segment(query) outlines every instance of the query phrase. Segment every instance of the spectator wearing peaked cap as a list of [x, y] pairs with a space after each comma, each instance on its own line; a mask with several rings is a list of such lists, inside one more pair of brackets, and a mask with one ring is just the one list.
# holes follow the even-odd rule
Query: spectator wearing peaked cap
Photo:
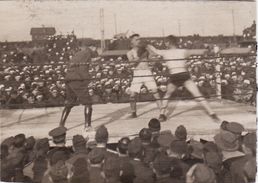
[[88, 156], [89, 160], [88, 158], [89, 168], [90, 182], [99, 183], [104, 183], [105, 181], [101, 174], [102, 170], [102, 166], [104, 161], [105, 156], [104, 151], [98, 148], [93, 148], [95, 149], [92, 149]]
[[130, 139], [128, 137], [124, 137], [122, 138], [118, 141], [117, 150], [118, 154], [118, 158], [120, 165], [121, 169], [123, 168], [125, 164], [129, 163], [130, 159], [128, 153], [128, 146], [130, 142]]
[[65, 146], [66, 140], [66, 133], [67, 129], [64, 127], [61, 126], [54, 129], [49, 132], [49, 136], [52, 136], [53, 140], [53, 142], [56, 146], [48, 152], [49, 159], [51, 159], [52, 155], [57, 151], [63, 151], [66, 155], [67, 159], [65, 160], [69, 159], [73, 151], [72, 150], [72, 149]]
[[187, 137], [187, 132], [186, 128], [182, 125], [181, 125], [177, 127], [175, 131], [175, 137], [179, 140], [186, 141]]
[[207, 166], [208, 165], [198, 163], [192, 166], [187, 173], [186, 182], [189, 183], [216, 183], [216, 177], [212, 169]]
[[106, 182], [111, 183], [120, 183], [120, 168], [121, 170], [119, 163], [116, 162], [118, 162], [118, 158], [116, 157], [117, 158], [113, 157], [111, 157], [106, 159], [103, 165], [103, 171]]
[[130, 162], [133, 166], [135, 171], [135, 175], [136, 177], [134, 181], [134, 183], [147, 182], [152, 182], [154, 181], [152, 177], [153, 173], [152, 173], [151, 169], [144, 165], [143, 161], [142, 163], [144, 152], [143, 146], [140, 139], [137, 137], [136, 136], [129, 144], [128, 149], [129, 157], [131, 158], [130, 161]]
[[70, 179], [70, 183], [88, 183], [89, 181], [89, 174], [87, 165], [87, 161], [83, 158], [78, 158], [73, 164], [73, 174], [71, 178]]
[[87, 162], [88, 156], [88, 152], [86, 148], [86, 142], [87, 142], [85, 138], [81, 135], [74, 135], [72, 140], [73, 144], [73, 148], [74, 152], [67, 161], [67, 163], [73, 164], [73, 163], [78, 160], [77, 159], [81, 158], [86, 160]]

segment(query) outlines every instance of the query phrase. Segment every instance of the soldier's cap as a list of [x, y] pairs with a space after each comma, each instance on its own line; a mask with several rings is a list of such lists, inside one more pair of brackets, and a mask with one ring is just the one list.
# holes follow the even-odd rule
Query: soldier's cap
[[32, 149], [34, 146], [36, 142], [35, 138], [32, 136], [28, 137], [25, 141], [25, 147], [28, 149]]
[[249, 180], [255, 180], [256, 176], [256, 159], [257, 158], [253, 157], [251, 158], [245, 163], [244, 168], [244, 173]]
[[210, 167], [214, 169], [219, 169], [222, 165], [222, 156], [217, 152], [208, 152], [203, 156], [205, 156], [206, 164]]
[[129, 143], [128, 148], [128, 153], [131, 154], [136, 154], [142, 152], [143, 148], [140, 138], [136, 138], [138, 137], [135, 138]]
[[229, 122], [224, 120], [224, 122], [223, 120], [220, 126], [221, 129], [223, 130], [227, 130], [227, 126], [229, 123]]
[[200, 159], [202, 159], [203, 151], [203, 144], [199, 142], [194, 140], [190, 140], [189, 147], [191, 155], [192, 156], [195, 158]]
[[37, 150], [44, 149], [45, 148], [49, 148], [49, 139], [47, 138], [41, 138], [43, 139], [39, 139], [36, 143], [36, 147], [35, 145], [36, 149]]
[[239, 135], [241, 135], [241, 133], [245, 130], [242, 124], [235, 122], [230, 122], [226, 124], [226, 130], [231, 132], [232, 133]]
[[3, 141], [1, 144], [2, 145], [7, 145], [9, 147], [13, 145], [14, 143], [14, 137], [12, 136], [10, 137], [9, 137], [4, 140]]
[[100, 142], [107, 142], [108, 140], [109, 134], [107, 128], [103, 125], [101, 125], [97, 130], [95, 135], [95, 139], [97, 143]]
[[181, 155], [189, 153], [188, 152], [188, 146], [186, 142], [181, 140], [173, 140], [170, 145], [170, 150], [173, 152]]
[[151, 140], [152, 134], [150, 130], [151, 129], [145, 128], [141, 129], [141, 131], [139, 132], [139, 136], [142, 141], [145, 142], [150, 142]]
[[72, 140], [74, 148], [75, 147], [86, 147], [86, 142], [85, 138], [81, 135], [74, 135]]
[[65, 139], [67, 128], [61, 126], [56, 128], [55, 128], [49, 132], [49, 136], [52, 136], [53, 137], [53, 141], [56, 142], [61, 142]]
[[160, 131], [161, 127], [160, 122], [158, 119], [154, 118], [153, 118], [149, 121], [148, 125], [149, 129], [153, 132], [156, 131]]
[[187, 132], [186, 128], [182, 125], [181, 125], [177, 127], [175, 131], [175, 135], [178, 140], [186, 140], [187, 138]]
[[158, 154], [155, 158], [155, 159], [153, 163], [153, 168], [158, 172], [162, 174], [165, 174], [170, 173], [171, 169], [171, 162], [168, 156], [164, 153], [162, 153]]
[[197, 163], [194, 171], [193, 174], [194, 178], [195, 176], [195, 181], [199, 183], [212, 183], [214, 182], [216, 178], [214, 173], [213, 170], [204, 164], [202, 164], [198, 163], [198, 165]]
[[103, 161], [105, 157], [104, 152], [102, 149], [98, 148], [93, 148], [95, 149], [92, 149], [88, 156], [89, 160], [91, 164], [99, 164]]
[[257, 149], [256, 148], [256, 134], [255, 132], [253, 133], [248, 133], [248, 134], [244, 136], [243, 140], [243, 144], [247, 147], [253, 150]]
[[50, 164], [53, 165], [57, 163], [57, 162], [61, 160], [64, 161], [65, 161], [69, 158], [66, 152], [61, 150], [57, 150], [59, 151], [54, 152], [52, 156], [50, 158]]
[[175, 137], [173, 136], [171, 132], [170, 133], [160, 134], [157, 140], [160, 146], [162, 147], [169, 148], [172, 141], [175, 140]]
[[128, 146], [130, 142], [130, 139], [128, 137], [125, 137], [121, 138], [118, 142], [118, 148], [119, 148], [123, 149], [128, 150]]
[[234, 134], [228, 131], [221, 131], [219, 134], [215, 135], [214, 139], [215, 141], [215, 142], [220, 149], [225, 151], [230, 152], [236, 151], [239, 147], [238, 137]]

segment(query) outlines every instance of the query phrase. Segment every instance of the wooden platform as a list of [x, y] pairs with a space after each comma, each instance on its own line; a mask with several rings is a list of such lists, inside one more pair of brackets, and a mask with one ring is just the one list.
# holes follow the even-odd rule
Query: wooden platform
[[[158, 111], [154, 102], [148, 102], [144, 103], [138, 103], [138, 118], [134, 119], [128, 118], [130, 109], [128, 104], [106, 104], [93, 106], [93, 128], [96, 128], [104, 123], [109, 131], [110, 137], [109, 142], [114, 142], [123, 136], [132, 136], [138, 133], [142, 128], [147, 127], [149, 120], [154, 117], [158, 117]], [[11, 110], [0, 110], [1, 120], [1, 142], [4, 138], [21, 133], [25, 133], [27, 137], [32, 135], [38, 138], [48, 137], [48, 132], [52, 129], [58, 126], [62, 109], [61, 107], [57, 107], [53, 108], [43, 108]], [[213, 121], [202, 109], [195, 101], [174, 101], [170, 103], [169, 112], [169, 118], [167, 122], [162, 123], [162, 130], [168, 130], [174, 131], [178, 125], [183, 125], [188, 129], [189, 138], [201, 138], [211, 139], [218, 130], [220, 124]], [[234, 121], [239, 122], [245, 126], [249, 130], [256, 130], [256, 111], [255, 107], [224, 100], [220, 101], [214, 100], [216, 101], [210, 101], [210, 104], [214, 110], [222, 120]], [[83, 106], [78, 106], [73, 108], [71, 113], [66, 123], [66, 127], [69, 129], [67, 133], [68, 144], [72, 143], [68, 140], [75, 134], [83, 134], [84, 136], [88, 136], [93, 140], [95, 132], [94, 130], [87, 132], [84, 131], [83, 112]]]

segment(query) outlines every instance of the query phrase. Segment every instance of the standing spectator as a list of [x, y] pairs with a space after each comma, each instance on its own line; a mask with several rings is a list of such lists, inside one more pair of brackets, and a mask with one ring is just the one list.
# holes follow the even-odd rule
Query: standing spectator
[[139, 138], [134, 138], [130, 143], [128, 147], [129, 156], [131, 159], [130, 163], [131, 162], [134, 168], [135, 172], [135, 176], [134, 183], [141, 183], [145, 182], [152, 183], [154, 182], [152, 170], [143, 164], [145, 163], [142, 162], [144, 155], [144, 150], [141, 142]]
[[101, 174], [102, 170], [103, 163], [105, 158], [105, 155], [103, 151], [99, 148], [94, 148], [89, 154], [89, 166], [90, 182], [99, 183], [104, 183], [105, 181]]
[[89, 183], [89, 174], [87, 165], [87, 160], [84, 158], [78, 158], [73, 164], [73, 174], [71, 178], [70, 179], [70, 183]]

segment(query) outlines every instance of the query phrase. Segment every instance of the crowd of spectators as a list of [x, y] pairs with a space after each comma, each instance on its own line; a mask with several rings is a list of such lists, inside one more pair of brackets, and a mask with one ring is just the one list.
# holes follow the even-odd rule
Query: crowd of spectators
[[[60, 106], [64, 104], [66, 96], [65, 87], [65, 77], [67, 70], [67, 65], [79, 48], [79, 42], [74, 34], [51, 36], [42, 45], [35, 48], [35, 46], [29, 51], [25, 51], [21, 47], [8, 44], [2, 44], [0, 55], [0, 108], [24, 108], [50, 106]], [[217, 84], [221, 84], [222, 98], [238, 101], [255, 105], [255, 93], [256, 89], [255, 84], [255, 56], [243, 57], [245, 56], [225, 57], [218, 59], [204, 59], [200, 56], [193, 56], [188, 62], [189, 68], [192, 78], [206, 97], [217, 96]], [[132, 77], [132, 67], [125, 56], [115, 56], [111, 58], [103, 57], [99, 60], [90, 64], [90, 74], [92, 81], [89, 85], [89, 93], [96, 103], [117, 102], [127, 102], [130, 84]], [[167, 77], [167, 69], [164, 63], [158, 62], [149, 64], [153, 69], [153, 74], [158, 86], [161, 96], [166, 91]], [[180, 47], [185, 48], [202, 48], [207, 47], [204, 42], [199, 40], [200, 44], [197, 44], [199, 35], [194, 35], [188, 39], [184, 38], [180, 38]], [[153, 99], [149, 93], [147, 88], [143, 85], [138, 100], [143, 101]], [[164, 43], [162, 39], [146, 39], [146, 42], [153, 45], [158, 48], [164, 48]], [[190, 97], [189, 93], [182, 87], [171, 97], [181, 97], [182, 99]], [[220, 65], [220, 76], [221, 80], [218, 80], [218, 73], [215, 68]]]
[[9, 182], [58, 183], [155, 183], [244, 183], [255, 182], [256, 170], [256, 132], [247, 132], [240, 123], [223, 121], [218, 132], [210, 142], [204, 139], [197, 140], [189, 139], [186, 128], [182, 125], [178, 126], [174, 133], [169, 130], [163, 131], [159, 121], [154, 118], [149, 121], [148, 126], [140, 130], [138, 136], [124, 137], [114, 144], [108, 144], [109, 138], [108, 130], [105, 126], [101, 126], [96, 130], [95, 139], [90, 140], [80, 135], [74, 135], [72, 139], [72, 147], [66, 145], [66, 135], [67, 129], [64, 127], [58, 127], [50, 131], [49, 134], [52, 138], [35, 139], [33, 136], [27, 137], [23, 134], [18, 134], [5, 139], [1, 143], [1, 181]]

